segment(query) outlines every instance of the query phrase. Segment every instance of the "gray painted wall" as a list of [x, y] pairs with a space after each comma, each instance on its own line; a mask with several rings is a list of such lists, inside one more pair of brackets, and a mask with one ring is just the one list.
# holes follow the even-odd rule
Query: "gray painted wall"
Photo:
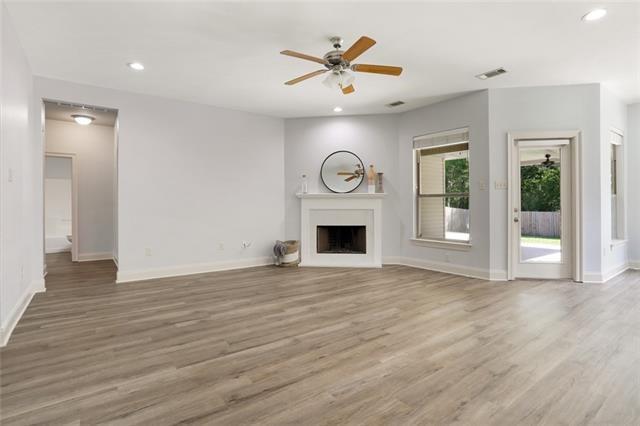
[[640, 182], [640, 103], [636, 103], [628, 107], [628, 131], [626, 141], [628, 148], [627, 152], [628, 176], [628, 212], [627, 219], [628, 227], [629, 249], [628, 254], [630, 260], [635, 267], [640, 268], [640, 189], [638, 186]]
[[[398, 206], [402, 188], [398, 188], [397, 132], [399, 116], [395, 115], [350, 116], [319, 118], [290, 119], [285, 121], [285, 207], [286, 239], [300, 239], [300, 201], [295, 195], [299, 190], [300, 176], [305, 173], [309, 178], [309, 192], [331, 192], [321, 183], [320, 170], [323, 160], [331, 153], [338, 150], [350, 150], [360, 157], [366, 167], [373, 163], [377, 171], [384, 173], [384, 190], [388, 194], [383, 203], [383, 256], [394, 255], [399, 252], [399, 213]], [[366, 193], [366, 178], [356, 191]]]

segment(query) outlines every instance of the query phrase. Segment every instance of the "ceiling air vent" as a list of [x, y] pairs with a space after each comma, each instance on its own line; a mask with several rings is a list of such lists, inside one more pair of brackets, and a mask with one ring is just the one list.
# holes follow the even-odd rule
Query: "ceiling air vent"
[[405, 102], [401, 101], [397, 101], [386, 104], [386, 106], [391, 108], [400, 106], [405, 104]]
[[479, 79], [484, 80], [503, 74], [507, 72], [504, 68], [500, 68], [493, 70], [480, 74], [476, 75], [475, 77]]

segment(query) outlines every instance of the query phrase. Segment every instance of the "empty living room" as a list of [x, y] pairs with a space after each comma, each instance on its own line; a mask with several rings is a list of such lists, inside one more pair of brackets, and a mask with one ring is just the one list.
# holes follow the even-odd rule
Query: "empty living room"
[[599, 426], [640, 426], [640, 2], [543, 1], [478, 2], [428, 1], [0, 0], [0, 425], [318, 425]]

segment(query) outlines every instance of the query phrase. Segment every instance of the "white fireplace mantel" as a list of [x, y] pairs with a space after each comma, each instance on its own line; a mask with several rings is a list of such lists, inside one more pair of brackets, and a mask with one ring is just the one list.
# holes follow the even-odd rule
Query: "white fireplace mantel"
[[350, 199], [378, 199], [386, 197], [386, 193], [297, 193], [296, 196], [302, 199], [343, 199], [341, 198]]
[[[301, 199], [301, 266], [340, 267], [382, 267], [382, 201], [386, 194], [379, 193], [300, 193], [296, 196]], [[327, 226], [362, 225], [366, 227], [366, 253], [317, 253], [317, 226]]]

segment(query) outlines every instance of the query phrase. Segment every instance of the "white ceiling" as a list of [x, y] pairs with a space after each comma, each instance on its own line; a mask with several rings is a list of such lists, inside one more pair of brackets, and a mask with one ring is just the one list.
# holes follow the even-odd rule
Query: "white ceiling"
[[[487, 88], [603, 82], [627, 102], [640, 100], [640, 3], [612, 3], [605, 6], [609, 13], [602, 21], [586, 23], [579, 18], [600, 3], [569, 2], [523, 3], [474, 3], [324, 2], [320, 3], [214, 2], [21, 2], [10, 0], [6, 3], [35, 74], [55, 78], [284, 117], [332, 115], [333, 106], [342, 105], [345, 114], [396, 112], [411, 109], [466, 92]], [[345, 96], [322, 85], [322, 76], [289, 87], [282, 82], [320, 68], [318, 64], [278, 54], [286, 48], [320, 57], [331, 48], [328, 36], [341, 35], [347, 47], [362, 34], [374, 38], [378, 43], [354, 62], [404, 66], [401, 77], [357, 73], [355, 94]], [[510, 73], [487, 81], [477, 80], [474, 75], [502, 66]], [[135, 60], [144, 63], [146, 71], [134, 72], [124, 64]], [[396, 100], [406, 101], [406, 105], [391, 110], [383, 105]]]
[[101, 125], [114, 127], [117, 119], [117, 112], [118, 111], [100, 107], [62, 103], [62, 102], [45, 101], [45, 118], [48, 119], [71, 122], [74, 122], [72, 115], [75, 114], [87, 115], [95, 118], [91, 125]]

